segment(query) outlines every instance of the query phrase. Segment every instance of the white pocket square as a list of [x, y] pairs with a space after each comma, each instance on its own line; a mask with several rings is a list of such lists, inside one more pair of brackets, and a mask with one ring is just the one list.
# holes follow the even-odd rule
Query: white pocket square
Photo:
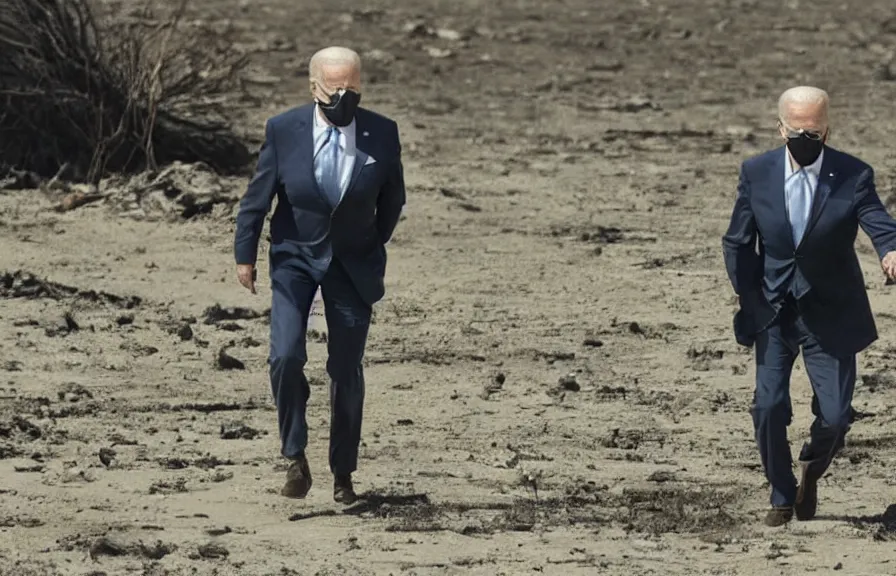
[[368, 155], [364, 165], [365, 166], [372, 164], [376, 162], [376, 159], [373, 157]]

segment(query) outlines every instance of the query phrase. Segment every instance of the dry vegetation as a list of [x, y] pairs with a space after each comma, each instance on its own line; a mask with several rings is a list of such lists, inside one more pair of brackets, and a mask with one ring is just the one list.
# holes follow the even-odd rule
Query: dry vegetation
[[87, 0], [5, 0], [0, 19], [0, 165], [30, 171], [45, 178], [60, 174], [67, 179], [94, 182], [111, 173], [151, 169], [175, 161], [203, 161], [220, 172], [233, 172], [245, 167], [250, 157], [245, 145], [223, 125], [209, 121], [209, 110], [221, 104], [220, 96], [233, 87], [246, 58], [230, 50], [226, 38], [205, 28], [188, 26], [183, 20], [186, 0], [163, 18], [148, 4], [137, 17], [115, 18]]

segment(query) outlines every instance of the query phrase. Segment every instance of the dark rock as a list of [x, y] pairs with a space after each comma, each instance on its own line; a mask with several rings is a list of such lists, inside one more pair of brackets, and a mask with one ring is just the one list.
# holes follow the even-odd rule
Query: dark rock
[[228, 354], [226, 350], [227, 347], [223, 347], [219, 350], [215, 365], [222, 370], [244, 370], [246, 367], [243, 362]]
[[116, 456], [116, 451], [110, 448], [104, 447], [99, 449], [98, 456], [100, 461], [103, 465], [107, 467], [111, 466]]
[[577, 392], [581, 390], [581, 387], [574, 374], [570, 374], [559, 378], [559, 384], [560, 388], [569, 391]]

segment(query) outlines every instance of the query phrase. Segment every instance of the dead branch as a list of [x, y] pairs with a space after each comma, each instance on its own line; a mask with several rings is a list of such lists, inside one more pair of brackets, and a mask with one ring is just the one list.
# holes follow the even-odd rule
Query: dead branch
[[139, 171], [175, 161], [204, 162], [220, 173], [241, 172], [251, 160], [247, 148], [227, 127], [204, 119], [223, 94], [235, 86], [246, 57], [233, 51], [225, 38], [207, 28], [189, 27], [184, 22], [188, 0], [183, 0], [167, 18], [160, 18], [147, 6], [138, 20], [115, 20], [96, 9], [89, 0], [3, 0], [4, 7], [0, 14], [0, 165], [30, 171], [48, 179], [68, 164], [69, 179], [94, 183], [110, 173]]

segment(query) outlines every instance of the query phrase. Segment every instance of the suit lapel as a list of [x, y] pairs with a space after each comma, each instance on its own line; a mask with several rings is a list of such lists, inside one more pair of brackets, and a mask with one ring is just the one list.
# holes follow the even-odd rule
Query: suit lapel
[[820, 171], [816, 192], [814, 196], [810, 218], [803, 236], [804, 240], [811, 231], [817, 222], [828, 199], [832, 191], [836, 173], [832, 168], [833, 164], [833, 151], [826, 147]]
[[355, 144], [356, 154], [350, 179], [342, 199], [350, 193], [351, 193], [370, 154], [371, 138], [363, 110], [359, 109], [356, 114], [355, 121]]
[[786, 241], [790, 247], [795, 249], [793, 241], [793, 233], [788, 214], [786, 205], [785, 178], [785, 161], [787, 157], [786, 152], [783, 147], [778, 149], [774, 155], [774, 159], [770, 171], [770, 180], [768, 188], [771, 195], [771, 199], [772, 215], [776, 218], [780, 218], [782, 221], [783, 230], [785, 230]]

